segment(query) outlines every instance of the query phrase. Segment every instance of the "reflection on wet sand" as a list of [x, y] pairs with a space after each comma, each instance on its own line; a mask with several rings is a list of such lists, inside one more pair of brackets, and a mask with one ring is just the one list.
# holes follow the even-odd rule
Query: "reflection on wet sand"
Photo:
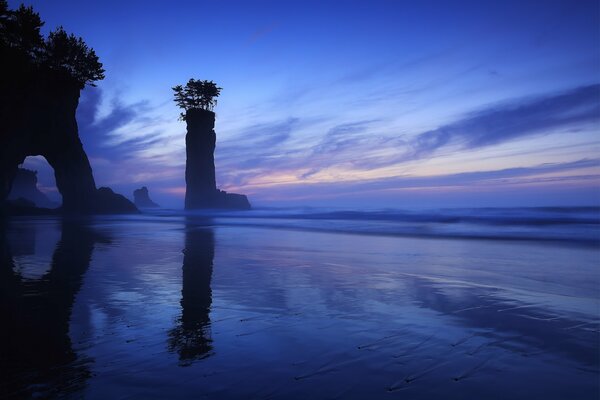
[[[3, 378], [0, 395], [19, 398], [36, 396], [46, 397], [76, 391], [82, 388], [90, 374], [88, 367], [89, 360], [80, 359], [73, 350], [69, 334], [69, 321], [74, 300], [82, 284], [83, 278], [89, 266], [95, 243], [99, 238], [86, 224], [72, 221], [61, 223], [61, 237], [52, 256], [49, 270], [39, 279], [25, 279], [16, 271], [12, 251], [6, 239], [5, 227], [3, 227], [0, 238], [1, 257], [0, 262], [0, 320], [3, 327], [0, 331], [0, 374]], [[36, 224], [24, 224], [19, 227], [19, 234], [35, 239]], [[29, 243], [29, 248], [35, 244]]]
[[414, 276], [405, 278], [410, 290], [410, 295], [419, 306], [430, 309], [452, 318], [454, 322], [464, 326], [465, 331], [474, 331], [473, 338], [479, 337], [481, 344], [467, 354], [472, 356], [487, 346], [496, 346], [525, 357], [545, 353], [555, 353], [559, 356], [572, 360], [588, 370], [597, 373], [600, 365], [600, 355], [594, 345], [598, 336], [599, 322], [591, 320], [585, 322], [554, 313], [542, 304], [532, 304], [522, 303], [503, 297], [496, 289], [483, 286], [462, 286], [455, 284], [454, 291], [444, 290], [443, 284], [437, 284], [432, 280]]
[[212, 348], [212, 341], [210, 333], [210, 319], [209, 314], [212, 301], [211, 282], [215, 244], [213, 229], [209, 226], [210, 221], [205, 219], [195, 219], [190, 217], [186, 220], [185, 233], [185, 244], [182, 270], [181, 313], [177, 321], [177, 326], [169, 333], [169, 350], [178, 352], [181, 365], [186, 365], [196, 360], [210, 356]]
[[[35, 396], [104, 399], [115, 395], [133, 398], [270, 398], [293, 399], [320, 398], [509, 399], [598, 399], [599, 387], [597, 268], [597, 249], [493, 241], [408, 239], [219, 226], [216, 219], [121, 217], [95, 220], [92, 226], [56, 221], [18, 221], [6, 233], [8, 240], [0, 240], [0, 324], [1, 392], [16, 398]], [[104, 245], [96, 232], [108, 232], [112, 240]]]

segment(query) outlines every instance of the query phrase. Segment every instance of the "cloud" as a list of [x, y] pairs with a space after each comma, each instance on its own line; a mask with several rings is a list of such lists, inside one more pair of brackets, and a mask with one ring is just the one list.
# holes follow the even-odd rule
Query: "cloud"
[[[572, 162], [558, 163], [548, 163], [527, 167], [521, 167], [431, 176], [406, 176], [356, 181], [321, 183], [307, 183], [282, 185], [272, 188], [266, 193], [255, 192], [258, 196], [274, 200], [281, 200], [314, 199], [362, 194], [375, 197], [383, 193], [390, 192], [412, 190], [427, 190], [441, 192], [456, 189], [463, 189], [477, 190], [487, 188], [542, 184], [562, 184], [585, 181], [589, 184], [596, 185], [600, 182], [600, 159], [583, 159]], [[591, 169], [596, 169], [596, 173], [571, 174], [575, 171]], [[559, 175], [566, 172], [572, 175]]]
[[266, 183], [307, 182], [315, 175], [323, 171], [335, 169], [341, 180], [348, 180], [343, 171], [367, 171], [435, 157], [442, 149], [457, 152], [488, 147], [523, 138], [560, 132], [568, 134], [600, 121], [600, 85], [595, 84], [549, 95], [515, 99], [467, 113], [454, 121], [430, 130], [415, 134], [410, 132], [387, 127], [388, 121], [377, 119], [366, 119], [334, 124], [321, 135], [317, 132], [334, 120], [323, 119], [316, 122], [298, 118], [290, 118], [265, 124], [251, 126], [235, 138], [218, 144], [217, 151], [219, 181], [230, 187], [241, 187], [261, 182]]
[[[147, 132], [157, 121], [157, 117], [152, 117], [154, 109], [150, 105], [148, 100], [126, 105], [116, 98], [111, 101], [109, 113], [103, 116], [99, 115], [100, 106], [104, 97], [101, 88], [90, 88], [84, 90], [77, 112], [77, 117], [80, 134], [88, 152], [94, 154], [101, 153], [104, 158], [114, 159], [122, 157], [126, 153], [145, 148], [155, 139], [160, 136], [161, 132]], [[136, 131], [119, 132], [124, 128], [136, 123]]]
[[255, 147], [260, 151], [261, 148], [268, 149], [274, 146], [280, 145], [289, 139], [293, 128], [298, 125], [300, 119], [293, 117], [282, 120], [269, 123], [255, 124], [244, 128], [242, 133], [233, 140], [224, 141], [222, 144], [226, 149], [234, 149], [237, 147]]
[[355, 158], [349, 158], [347, 153], [355, 153], [364, 149], [373, 149], [379, 147], [384, 146], [388, 139], [380, 135], [369, 134], [370, 126], [380, 121], [371, 119], [336, 125], [327, 131], [320, 141], [311, 150], [308, 156], [305, 165], [314, 166], [301, 175], [302, 180], [308, 178], [326, 168], [335, 165], [354, 164]]
[[312, 153], [315, 155], [336, 153], [351, 148], [355, 148], [365, 141], [365, 135], [363, 135], [369, 125], [378, 121], [376, 120], [363, 120], [337, 125], [330, 129], [323, 137], [320, 143], [317, 144], [313, 149]]
[[498, 144], [523, 137], [547, 133], [553, 130], [588, 123], [598, 123], [600, 119], [600, 85], [596, 84], [577, 88], [567, 92], [528, 100], [517, 100], [471, 113], [457, 121], [420, 134], [409, 144], [409, 150], [403, 155], [402, 159], [420, 159], [431, 155], [437, 150], [450, 144], [456, 144], [462, 149], [473, 149]]
[[324, 120], [316, 120], [293, 118], [288, 118], [280, 121], [252, 126], [244, 130], [243, 136], [217, 143], [216, 153], [220, 175], [231, 185], [243, 185], [251, 178], [275, 172], [281, 173], [287, 171], [294, 173], [302, 169], [305, 178], [329, 166], [341, 164], [345, 161], [337, 156], [347, 156], [348, 151], [356, 152], [364, 148], [370, 149], [374, 147], [372, 142], [384, 143], [384, 139], [363, 134], [377, 120], [366, 120], [334, 125], [319, 139], [310, 138], [310, 133]]
[[152, 106], [149, 101], [142, 101], [130, 104], [124, 104], [117, 98], [111, 99], [108, 113], [100, 115], [100, 107], [105, 98], [101, 88], [86, 88], [82, 95], [77, 112], [77, 117], [80, 135], [86, 151], [93, 158], [116, 161], [128, 158], [139, 157], [141, 152], [154, 148], [159, 148], [170, 140], [164, 128], [164, 119], [160, 117], [157, 108]]
[[241, 134], [232, 139], [217, 142], [217, 148], [216, 153], [218, 178], [230, 185], [239, 185], [247, 181], [248, 177], [257, 175], [270, 168], [280, 168], [286, 159], [293, 163], [302, 159], [297, 156], [295, 149], [289, 143], [295, 130], [310, 124], [309, 120], [301, 120], [297, 118], [291, 117], [267, 123], [256, 124], [244, 129]]
[[247, 45], [251, 45], [270, 34], [279, 27], [279, 23], [274, 22], [269, 25], [263, 27], [254, 31], [250, 36], [247, 41]]
[[[107, 100], [101, 88], [86, 88], [83, 92], [77, 114], [80, 136], [91, 163], [97, 186], [110, 186], [126, 195], [131, 193], [132, 189], [140, 185], [149, 185], [153, 187], [169, 184], [179, 184], [184, 174], [185, 153], [183, 130], [176, 135], [170, 133], [170, 128], [158, 110], [147, 101], [125, 104], [117, 98]], [[176, 144], [177, 138], [181, 141], [180, 146]], [[105, 108], [109, 108], [104, 113], [100, 110]]]

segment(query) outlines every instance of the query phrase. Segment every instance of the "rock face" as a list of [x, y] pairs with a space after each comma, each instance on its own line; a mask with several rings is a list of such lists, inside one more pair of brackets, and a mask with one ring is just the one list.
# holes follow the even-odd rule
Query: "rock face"
[[154, 208], [161, 207], [150, 199], [148, 190], [146, 186], [143, 186], [142, 188], [134, 190], [133, 194], [134, 196], [134, 204], [139, 208]]
[[186, 112], [187, 131], [186, 138], [186, 189], [185, 210], [215, 208], [238, 209], [251, 209], [250, 203], [245, 195], [227, 193], [216, 188], [214, 154], [216, 143], [216, 135], [214, 131], [215, 119], [214, 112], [201, 109], [191, 109]]
[[[80, 93], [78, 85], [67, 79], [61, 79], [54, 75], [26, 75], [26, 79], [16, 82], [3, 79], [0, 83], [1, 96], [0, 104], [0, 204], [5, 201], [9, 193], [18, 168], [27, 156], [42, 155], [54, 169], [57, 188], [63, 196], [62, 212], [88, 214], [99, 212], [107, 212], [111, 205], [117, 207], [109, 210], [116, 213], [127, 212], [136, 207], [127, 200], [128, 205], [110, 194], [97, 191], [90, 164], [79, 137], [76, 114]], [[105, 202], [111, 195], [114, 201]]]
[[34, 206], [45, 208], [56, 208], [60, 205], [52, 201], [42, 192], [37, 188], [37, 171], [30, 170], [19, 167], [13, 181], [11, 190], [8, 197], [9, 200], [13, 200], [24, 199], [33, 202]]

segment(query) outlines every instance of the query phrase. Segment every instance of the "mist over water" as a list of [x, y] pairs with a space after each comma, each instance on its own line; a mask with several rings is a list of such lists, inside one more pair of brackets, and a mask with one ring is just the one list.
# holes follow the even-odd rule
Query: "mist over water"
[[358, 212], [315, 209], [258, 210], [244, 213], [184, 214], [165, 210], [151, 215], [96, 217], [80, 220], [45, 218], [13, 219], [2, 235], [0, 360], [0, 394], [14, 398], [34, 396], [102, 399], [118, 396], [149, 399], [170, 398], [378, 398], [595, 399], [599, 396], [600, 283], [597, 208], [577, 209], [510, 209]]

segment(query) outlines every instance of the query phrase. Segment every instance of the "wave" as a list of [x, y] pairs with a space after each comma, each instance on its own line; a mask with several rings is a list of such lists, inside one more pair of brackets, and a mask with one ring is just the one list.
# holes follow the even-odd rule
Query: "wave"
[[[341, 210], [318, 208], [267, 208], [236, 212], [226, 211], [174, 212], [178, 215], [207, 217], [214, 225], [280, 229], [374, 235], [499, 240], [515, 240], [544, 241], [576, 243], [598, 247], [600, 243], [600, 207], [520, 207], [518, 208], [463, 208], [428, 210], [408, 210], [390, 209], [366, 211], [360, 210]], [[163, 216], [174, 215], [173, 212], [162, 211]]]
[[348, 220], [412, 222], [457, 223], [466, 223], [496, 225], [574, 225], [583, 224], [600, 225], [600, 207], [577, 207], [573, 208], [561, 207], [533, 207], [529, 208], [464, 208], [414, 211], [410, 210], [397, 210], [391, 209], [372, 211], [343, 210], [337, 211], [321, 210], [312, 208], [298, 209], [259, 209], [254, 211], [241, 213], [224, 212], [213, 212], [211, 215], [223, 218], [257, 218], [288, 219], [323, 220]]

